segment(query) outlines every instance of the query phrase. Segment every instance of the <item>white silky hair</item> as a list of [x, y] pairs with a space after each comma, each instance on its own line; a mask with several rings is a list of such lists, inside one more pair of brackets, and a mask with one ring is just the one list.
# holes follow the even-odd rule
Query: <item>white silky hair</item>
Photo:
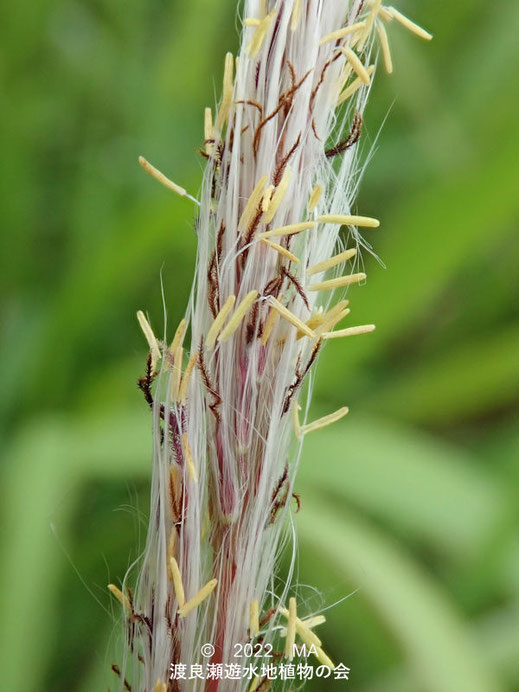
[[[199, 647], [208, 641], [217, 647], [218, 663], [233, 663], [234, 645], [249, 641], [249, 604], [257, 598], [261, 615], [288, 602], [295, 561], [295, 541], [289, 528], [294, 505], [292, 493], [303, 441], [294, 434], [292, 408], [300, 400], [304, 423], [310, 402], [312, 375], [299, 377], [309, 362], [317, 358], [316, 339], [298, 338], [297, 329], [281, 316], [264, 346], [259, 337], [272, 304], [267, 288], [286, 266], [300, 287], [283, 275], [283, 304], [303, 323], [330, 304], [332, 291], [306, 291], [312, 281], [305, 270], [348, 246], [359, 247], [363, 242], [357, 228], [350, 227], [345, 241], [340, 224], [321, 224], [292, 236], [285, 243], [301, 262], [291, 264], [258, 239], [263, 231], [318, 218], [322, 214], [352, 215], [361, 171], [355, 145], [334, 157], [325, 154], [347, 135], [356, 112], [362, 116], [370, 89], [364, 85], [337, 110], [338, 87], [348, 65], [335, 40], [320, 44], [321, 37], [356, 22], [369, 11], [360, 0], [301, 0], [301, 16], [295, 28], [290, 27], [296, 0], [267, 1], [266, 13], [276, 11], [256, 57], [247, 52], [257, 26], [244, 26], [226, 129], [216, 133], [204, 176], [196, 228], [198, 240], [196, 272], [186, 317], [190, 330], [190, 354], [200, 354], [190, 380], [185, 407], [171, 395], [172, 367], [166, 356], [156, 382], [153, 416], [153, 472], [149, 530], [128, 626], [129, 652], [121, 668], [121, 690], [125, 676], [132, 681], [133, 690], [154, 691], [157, 680], [168, 681], [170, 663], [204, 664]], [[261, 214], [250, 236], [238, 229], [240, 218], [251, 193], [263, 175], [268, 184], [279, 185], [280, 166], [290, 152], [282, 172], [292, 171], [289, 186], [270, 225]], [[249, 292], [256, 290], [259, 296], [232, 336], [209, 350], [204, 342], [214, 319], [214, 302], [220, 309], [229, 295], [236, 295], [235, 309]], [[213, 578], [218, 581], [215, 591], [184, 618], [177, 615], [179, 605], [168, 568], [172, 555], [178, 563], [187, 601]], [[274, 592], [272, 586], [279, 555], [287, 543], [292, 543], [292, 563], [286, 583]], [[262, 625], [263, 643], [273, 642], [282, 619], [276, 614]], [[172, 690], [206, 690], [206, 680], [178, 680]], [[250, 680], [225, 680], [218, 689], [231, 692], [250, 688]], [[246, 0], [243, 17], [260, 18], [264, 2]], [[182, 437], [187, 436], [198, 479], [190, 477]], [[309, 197], [316, 183], [324, 189], [314, 211], [307, 212]], [[362, 60], [369, 61], [372, 46], [370, 34], [362, 48]], [[168, 552], [172, 532], [176, 532], [174, 556]], [[333, 268], [332, 276], [344, 273], [344, 264]], [[172, 491], [171, 469], [177, 486]], [[349, 46], [349, 36], [340, 45]]]

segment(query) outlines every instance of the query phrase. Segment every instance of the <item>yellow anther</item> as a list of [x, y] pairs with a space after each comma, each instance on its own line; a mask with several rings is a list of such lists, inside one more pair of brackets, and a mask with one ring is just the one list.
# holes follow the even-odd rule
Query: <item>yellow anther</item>
[[161, 680], [157, 680], [154, 692], [167, 692], [167, 688], [166, 684], [162, 681]]
[[349, 304], [349, 300], [341, 300], [325, 314], [321, 313], [317, 313], [314, 317], [307, 321], [307, 324], [312, 328], [316, 330], [316, 334], [320, 335], [324, 331], [330, 330], [340, 321], [349, 314], [350, 310], [345, 307]]
[[205, 345], [208, 349], [212, 349], [214, 346], [219, 333], [224, 323], [235, 304], [235, 295], [230, 295], [227, 299], [215, 318], [207, 334]]
[[334, 670], [335, 666], [331, 660], [326, 654], [321, 647], [316, 647], [316, 658], [324, 665], [328, 667], [332, 670]]
[[291, 178], [292, 171], [289, 165], [287, 165], [280, 181], [271, 199], [268, 210], [264, 216], [265, 223], [270, 223], [278, 209], [287, 191]]
[[[326, 617], [322, 615], [313, 616], [302, 620], [302, 624], [309, 629], [312, 629], [317, 626], [326, 622]], [[286, 637], [287, 631], [285, 627], [279, 631], [280, 637]]]
[[328, 42], [333, 41], [339, 40], [345, 37], [365, 28], [365, 22], [359, 22], [342, 28], [328, 34], [322, 37], [320, 41], [320, 46]]
[[180, 572], [178, 564], [174, 557], [170, 557], [169, 563], [170, 573], [171, 578], [173, 582], [174, 589], [178, 604], [179, 608], [184, 607], [185, 603], [185, 596], [184, 589]]
[[[321, 331], [322, 331], [322, 327], [324, 319], [324, 315], [321, 309], [321, 312], [319, 312], [310, 317], [305, 323], [309, 328], [315, 331], [316, 335]], [[298, 329], [297, 336], [298, 341], [306, 335]]]
[[206, 107], [204, 111], [204, 135], [205, 139], [211, 139], [214, 135], [213, 131], [212, 112], [211, 107]]
[[286, 640], [285, 645], [285, 657], [291, 661], [293, 658], [293, 651], [295, 642], [296, 630], [296, 621], [297, 617], [296, 600], [293, 596], [289, 600], [288, 619]]
[[275, 250], [280, 254], [292, 261], [296, 263], [301, 263], [298, 257], [282, 246], [267, 239], [262, 236], [261, 241], [269, 247]]
[[349, 304], [349, 300], [344, 299], [337, 302], [325, 315], [323, 321], [324, 322], [335, 317], [335, 316], [344, 311], [344, 310]]
[[348, 407], [343, 407], [333, 413], [323, 417], [301, 427], [301, 431], [303, 435], [317, 430], [332, 424], [336, 422], [348, 414], [349, 411]]
[[378, 13], [378, 16], [385, 21], [389, 23], [389, 22], [393, 21], [394, 17], [389, 8], [387, 7], [381, 6]]
[[388, 37], [385, 27], [378, 21], [376, 26], [383, 57], [386, 71], [390, 75], [393, 71], [393, 67]]
[[255, 599], [250, 603], [249, 631], [249, 635], [251, 639], [255, 638], [259, 632], [259, 603], [257, 599]]
[[256, 676], [253, 680], [249, 688], [249, 692], [255, 692], [257, 689], [263, 678]]
[[179, 390], [181, 380], [182, 372], [183, 348], [182, 346], [178, 346], [175, 351], [174, 355], [173, 364], [170, 382], [170, 396], [172, 402], [178, 400]]
[[[319, 638], [300, 618], [296, 617], [295, 620], [295, 625], [296, 631], [304, 643], [308, 646], [320, 647], [322, 645], [322, 641]], [[280, 608], [280, 612], [288, 621], [289, 617], [289, 611], [285, 608]]]
[[327, 316], [317, 333], [321, 336], [323, 332], [330, 331], [341, 321], [349, 314], [350, 314], [350, 310], [347, 308], [331, 316]]
[[270, 301], [271, 306], [286, 320], [307, 336], [313, 338], [315, 335], [314, 331], [311, 329], [301, 320], [283, 305], [275, 298], [271, 296]]
[[290, 27], [291, 31], [295, 31], [299, 24], [301, 16], [302, 4], [302, 0], [294, 0], [294, 3], [291, 16]]
[[218, 130], [221, 130], [227, 119], [232, 102], [233, 90], [233, 75], [234, 59], [232, 53], [228, 52], [225, 57], [223, 83], [223, 90], [222, 101], [217, 116], [217, 124]]
[[409, 30], [418, 36], [426, 40], [430, 40], [434, 37], [432, 35], [417, 24], [409, 19], [395, 8], [391, 6], [386, 8], [391, 15], [404, 26]]
[[306, 272], [307, 277], [315, 274], [323, 272], [350, 259], [356, 255], [357, 251], [354, 247], [337, 254], [328, 259], [309, 267]]
[[162, 356], [157, 340], [150, 325], [143, 312], [139, 310], [137, 313], [137, 319], [147, 341], [151, 352], [151, 364], [152, 372], [156, 372], [156, 367], [158, 362]]
[[139, 156], [138, 161], [142, 168], [150, 175], [163, 185], [180, 196], [189, 196], [186, 190], [172, 181], [146, 160], [143, 156]]
[[266, 188], [262, 201], [262, 210], [265, 214], [267, 212], [269, 207], [272, 196], [273, 193], [275, 189], [274, 185], [270, 185]]
[[233, 85], [233, 78], [234, 58], [231, 52], [227, 52], [225, 58], [224, 65], [223, 86], [223, 90], [228, 92], [232, 91]]
[[313, 189], [310, 196], [308, 203], [308, 211], [313, 212], [316, 207], [321, 196], [323, 191], [323, 187], [319, 184], [316, 184]]
[[176, 463], [172, 463], [169, 468], [169, 478], [170, 492], [175, 498], [179, 495], [180, 484], [179, 484], [181, 473], [179, 468]]
[[317, 223], [324, 223], [365, 227], [376, 228], [380, 226], [380, 221], [375, 218], [355, 215], [331, 215], [324, 215], [317, 217]]
[[113, 584], [109, 584], [107, 588], [109, 589], [112, 594], [116, 597], [123, 606], [127, 613], [132, 614], [132, 609], [130, 601], [126, 595], [122, 593], [122, 592], [118, 587]]
[[[312, 329], [316, 329], [323, 323], [324, 317], [324, 312], [322, 307], [319, 307], [317, 311], [306, 321], [307, 326], [308, 326]], [[298, 333], [298, 338], [303, 335]]]
[[375, 330], [375, 325], [373, 324], [357, 326], [335, 331], [325, 332], [321, 335], [325, 339], [332, 339], [364, 334], [372, 332]]
[[[347, 100], [358, 91], [359, 88], [363, 86], [363, 82], [360, 78], [356, 78], [338, 97], [337, 105], [340, 105]], [[373, 74], [374, 70], [374, 66], [372, 65], [366, 68], [369, 77]]]
[[260, 25], [262, 21], [258, 18], [245, 18], [243, 22], [244, 26], [252, 27], [256, 27]]
[[[265, 322], [263, 329], [262, 335], [260, 340], [262, 345], [266, 344], [280, 316], [278, 311], [273, 308], [271, 308]], [[282, 296], [279, 296], [280, 300], [282, 300]]]
[[367, 4], [370, 10], [372, 16], [375, 18], [379, 16], [379, 13], [382, 6], [382, 1], [384, 0], [367, 0]]
[[308, 229], [315, 228], [318, 224], [314, 221], [309, 221], [305, 222], [301, 222], [284, 226], [278, 227], [269, 231], [264, 232], [258, 235], [261, 239], [273, 237], [279, 237], [287, 235], [296, 234]]
[[[341, 301], [328, 312], [323, 314], [322, 308], [306, 322], [307, 326], [314, 330], [318, 336], [324, 331], [330, 330], [346, 316], [350, 313], [349, 309], [345, 308], [349, 301], [345, 300]], [[298, 339], [302, 337], [302, 333], [298, 332]]]
[[180, 386], [178, 396], [178, 400], [183, 406], [186, 402], [187, 394], [190, 378], [194, 367], [198, 358], [198, 353], [196, 352], [191, 355], [191, 356], [186, 367]]
[[267, 177], [265, 174], [258, 182], [254, 188], [246, 204], [239, 221], [238, 228], [242, 233], [245, 233], [249, 227], [252, 220], [257, 211], [259, 205], [262, 199], [265, 186], [267, 182]]
[[350, 47], [345, 47], [341, 49], [342, 52], [357, 75], [366, 86], [370, 86], [370, 75], [366, 68], [357, 55]]
[[354, 283], [362, 281], [366, 279], [366, 273], [357, 273], [352, 275], [343, 276], [317, 283], [308, 286], [308, 291], [314, 291], [329, 290], [350, 285]]
[[371, 35], [373, 26], [379, 11], [382, 1], [383, 0], [371, 0], [370, 4], [370, 12], [365, 20], [365, 25], [363, 29], [359, 34], [357, 46], [360, 52], [362, 51], [368, 39]]
[[303, 620], [303, 624], [307, 627], [311, 629], [326, 622], [326, 617], [322, 615], [318, 615], [312, 617], [306, 618]]
[[206, 140], [214, 140], [214, 134], [212, 116], [212, 112], [210, 107], [206, 107], [204, 113], [204, 138], [206, 141], [205, 145], [206, 151], [210, 156], [213, 150], [213, 143]]
[[[323, 650], [321, 640], [317, 636], [310, 628], [309, 622], [313, 619], [303, 621], [296, 617], [296, 631], [299, 636], [305, 645], [309, 648], [313, 646], [315, 649], [315, 656], [322, 664], [328, 666], [332, 671], [335, 667], [333, 663]], [[289, 611], [281, 607], [280, 612], [288, 619], [289, 615]], [[317, 616], [318, 618], [323, 616]]]
[[267, 33], [276, 14], [277, 10], [274, 9], [266, 16], [261, 21], [256, 30], [248, 47], [249, 58], [253, 58], [256, 56], [260, 49]]
[[220, 334], [219, 340], [221, 344], [229, 339], [239, 326], [243, 318], [259, 295], [258, 291], [254, 290], [249, 292], [237, 307], [225, 327]]
[[198, 477], [197, 472], [192, 455], [191, 448], [189, 442], [187, 433], [184, 433], [182, 437], [183, 441], [183, 447], [186, 465], [187, 470], [190, 478], [193, 482], [198, 482]]
[[186, 319], [182, 319], [179, 324], [176, 331], [169, 350], [171, 354], [174, 354], [177, 349], [183, 342], [185, 334], [187, 323]]
[[215, 588], [217, 584], [217, 579], [212, 579], [191, 599], [181, 608], [179, 608], [178, 613], [180, 617], [185, 617], [202, 603], [212, 592]]

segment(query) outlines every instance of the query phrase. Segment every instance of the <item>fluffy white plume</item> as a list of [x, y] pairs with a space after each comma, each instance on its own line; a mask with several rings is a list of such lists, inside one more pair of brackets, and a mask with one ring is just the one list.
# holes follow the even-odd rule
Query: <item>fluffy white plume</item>
[[[371, 332], [372, 325], [332, 331], [349, 312], [343, 299], [330, 306], [333, 291], [365, 280], [355, 265], [362, 240], [357, 228], [378, 226], [378, 220], [359, 214], [354, 206], [360, 171], [357, 155], [363, 112], [374, 71], [371, 59], [374, 36], [381, 35], [381, 22], [397, 18], [394, 10], [360, 0], [247, 0], [239, 57], [226, 56], [222, 98], [214, 116], [206, 108], [204, 152], [207, 160], [196, 227], [198, 246], [196, 275], [187, 313], [171, 345], [160, 350], [144, 315], [138, 315], [151, 347], [147, 373], [140, 383], [153, 412], [154, 450], [151, 517], [145, 554], [135, 595], [124, 595], [129, 652], [120, 672], [121, 682], [137, 690], [242, 690], [251, 687], [251, 680], [170, 680], [171, 664], [206, 664], [199, 649], [204, 642], [214, 645], [213, 665], [235, 663], [234, 646], [262, 635], [264, 644], [275, 640], [288, 617], [287, 637], [312, 637], [311, 628], [295, 617], [295, 601], [289, 600], [290, 583], [276, 596], [272, 585], [275, 566], [291, 512], [298, 507], [292, 490], [304, 435], [343, 417], [347, 407], [313, 423], [299, 422], [299, 409], [305, 419], [310, 392], [309, 373], [326, 338]], [[147, 171], [181, 195], [186, 193], [142, 159]], [[186, 329], [190, 330], [189, 349], [183, 346]], [[155, 372], [159, 354], [163, 361], [159, 372]], [[389, 47], [382, 43], [387, 63]], [[321, 649], [320, 660], [330, 662]]]

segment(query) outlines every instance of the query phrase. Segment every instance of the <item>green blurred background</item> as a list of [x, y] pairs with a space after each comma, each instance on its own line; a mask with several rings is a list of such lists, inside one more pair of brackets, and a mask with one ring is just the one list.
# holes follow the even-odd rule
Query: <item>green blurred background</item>
[[[389, 111], [375, 155], [363, 182], [358, 208], [382, 219], [382, 229], [368, 233], [388, 270], [367, 257], [368, 285], [353, 292], [351, 324], [376, 322], [376, 334], [330, 344], [321, 358], [312, 413], [317, 416], [347, 403], [352, 411], [345, 421], [308, 437], [298, 489], [301, 494], [299, 582], [317, 586], [321, 596], [300, 587], [310, 609], [356, 593], [330, 611], [321, 636], [332, 658], [351, 667], [350, 683], [310, 683], [308, 690], [349, 688], [358, 692], [493, 692], [519, 689], [519, 432], [515, 424], [519, 397], [518, 255], [519, 66], [517, 2], [410, 0], [398, 6], [436, 35], [429, 45], [394, 23], [389, 27], [395, 63], [394, 77], [378, 72], [363, 140], [367, 151]], [[135, 321], [136, 308], [147, 310], [159, 332], [163, 318], [160, 279], [162, 273], [170, 325], [179, 321], [188, 297], [194, 263], [193, 207], [144, 175], [136, 163], [141, 153], [191, 191], [199, 189], [202, 162], [195, 151], [202, 139], [203, 106], [213, 105], [220, 82], [225, 50], [236, 50], [235, 2], [207, 0], [8, 0], [1, 9], [2, 151], [2, 341], [0, 405], [2, 409], [0, 623], [1, 691], [26, 692], [38, 690], [95, 692], [116, 686], [109, 665], [118, 659], [118, 611], [105, 589], [109, 580], [118, 583], [139, 552], [145, 534], [150, 468], [150, 416], [134, 383], [145, 363], [145, 344]]]

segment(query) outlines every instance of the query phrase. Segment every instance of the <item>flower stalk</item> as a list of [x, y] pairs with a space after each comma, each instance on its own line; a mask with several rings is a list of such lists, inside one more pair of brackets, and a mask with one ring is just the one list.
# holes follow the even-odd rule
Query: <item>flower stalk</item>
[[[367, 279], [361, 268], [360, 249], [372, 250], [358, 229], [377, 229], [379, 220], [353, 212], [359, 180], [358, 149], [364, 111], [375, 70], [373, 58], [378, 39], [388, 72], [392, 66], [384, 23], [395, 20], [423, 38], [431, 36], [397, 11], [376, 0], [247, 0], [239, 57], [226, 54], [221, 102], [215, 111], [205, 108], [203, 154], [207, 162], [199, 201], [140, 157], [142, 167], [162, 184], [199, 205], [196, 226], [198, 243], [196, 275], [187, 312], [169, 346], [158, 341], [142, 311], [137, 315], [150, 349], [145, 376], [138, 381], [153, 415], [154, 442], [150, 524], [136, 589], [109, 587], [123, 605], [128, 650], [119, 672], [121, 689], [227, 691], [268, 688], [272, 682], [262, 675], [247, 680], [217, 677], [233, 663], [236, 644], [272, 644], [276, 661], [291, 661], [296, 640], [315, 646], [315, 657], [325, 666], [334, 667], [314, 629], [325, 617], [304, 615], [289, 580], [280, 590], [273, 588], [276, 562], [300, 498], [293, 491], [304, 436], [339, 420], [349, 412], [346, 406], [314, 422], [307, 422], [311, 390], [311, 375], [325, 340], [371, 332], [375, 325], [358, 325], [335, 329], [351, 313], [343, 297], [331, 304], [339, 288], [343, 294]], [[182, 679], [172, 673], [180, 664], [205, 666], [208, 678]], [[200, 647], [209, 642], [214, 652], [205, 661]]]

